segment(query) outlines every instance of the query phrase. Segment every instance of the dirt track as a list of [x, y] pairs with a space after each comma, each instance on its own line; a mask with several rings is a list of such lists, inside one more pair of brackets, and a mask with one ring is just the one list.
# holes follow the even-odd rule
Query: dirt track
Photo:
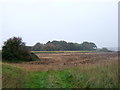
[[16, 66], [21, 67], [27, 70], [40, 71], [55, 70], [64, 69], [62, 68], [67, 68], [76, 67], [83, 64], [89, 64], [87, 63], [92, 64], [96, 63], [106, 60], [115, 60], [113, 59], [117, 57], [117, 53], [58, 53], [54, 54], [46, 53], [44, 54], [36, 54], [41, 60], [42, 61], [37, 61], [25, 62], [18, 64], [12, 63]]

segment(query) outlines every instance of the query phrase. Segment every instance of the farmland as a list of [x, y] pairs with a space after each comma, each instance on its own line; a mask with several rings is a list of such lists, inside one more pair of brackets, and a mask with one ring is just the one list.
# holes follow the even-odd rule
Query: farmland
[[[33, 52], [41, 59], [38, 61], [34, 61], [18, 63], [11, 63], [3, 62], [3, 87], [6, 88], [15, 88], [13, 87], [22, 88], [117, 88], [118, 86], [118, 65], [117, 60], [118, 62], [118, 56], [116, 52], [94, 52], [94, 53], [86, 51], [81, 52], [77, 51], [47, 51], [43, 51], [39, 52]], [[23, 76], [24, 74], [24, 78]]]
[[72, 52], [76, 53], [74, 52], [79, 53], [90, 53], [99, 52], [97, 51], [31, 51], [36, 54], [43, 53], [74, 53]]

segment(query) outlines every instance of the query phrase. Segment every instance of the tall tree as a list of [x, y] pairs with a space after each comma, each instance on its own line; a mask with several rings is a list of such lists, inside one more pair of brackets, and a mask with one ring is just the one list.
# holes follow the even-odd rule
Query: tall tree
[[5, 42], [4, 41], [4, 46], [2, 48], [2, 58], [3, 60], [14, 61], [18, 61], [16, 60], [20, 61], [18, 60], [23, 61], [29, 61], [33, 60], [33, 56], [34, 55], [34, 57], [38, 57], [33, 54], [30, 53], [26, 47], [24, 42], [22, 42], [22, 38], [18, 37], [14, 37], [9, 39]]
[[43, 51], [44, 45], [38, 42], [38, 43], [35, 44], [32, 49], [34, 51]]

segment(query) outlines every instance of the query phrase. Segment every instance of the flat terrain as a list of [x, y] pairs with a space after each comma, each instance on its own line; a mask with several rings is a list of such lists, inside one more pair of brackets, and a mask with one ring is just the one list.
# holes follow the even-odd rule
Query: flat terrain
[[38, 55], [41, 60], [40, 61], [36, 61], [17, 63], [7, 63], [3, 62], [2, 65], [2, 87], [5, 88], [118, 88], [118, 58], [117, 53], [113, 52], [103, 53], [104, 52], [94, 53], [90, 53], [86, 52], [82, 53], [78, 52], [67, 52], [59, 53], [53, 52], [55, 53], [47, 52], [43, 52], [41, 53], [37, 52], [36, 55]]
[[62, 53], [40, 53], [36, 54], [38, 53], [35, 54], [40, 58], [40, 61], [22, 62], [24, 63], [12, 63], [13, 65], [23, 68], [27, 70], [37, 71], [41, 71], [56, 70], [60, 70], [66, 68], [78, 67], [84, 64], [93, 64], [103, 62], [107, 60], [108, 61], [117, 59], [117, 53], [110, 52], [106, 53], [100, 52], [102, 53], [87, 53], [71, 52], [66, 52]]

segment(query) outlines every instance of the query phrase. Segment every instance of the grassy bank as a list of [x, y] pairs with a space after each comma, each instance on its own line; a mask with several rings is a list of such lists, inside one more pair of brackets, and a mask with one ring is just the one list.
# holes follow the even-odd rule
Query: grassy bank
[[51, 70], [47, 71], [26, 71], [19, 68], [17, 68], [8, 64], [3, 63], [3, 88], [117, 88], [118, 84], [118, 71], [117, 62], [108, 62], [107, 60], [107, 62], [96, 64], [85, 64], [79, 67], [71, 68], [72, 69], [67, 69], [56, 71]]
[[24, 87], [25, 81], [25, 77], [23, 77], [27, 74], [25, 74], [26, 72], [19, 68], [17, 68], [8, 64], [4, 64], [6, 63], [2, 64], [2, 88], [19, 88]]

